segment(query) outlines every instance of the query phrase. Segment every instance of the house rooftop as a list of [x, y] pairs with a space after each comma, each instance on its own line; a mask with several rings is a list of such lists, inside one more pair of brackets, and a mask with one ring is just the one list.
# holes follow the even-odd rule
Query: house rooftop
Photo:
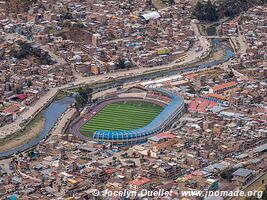
[[263, 145], [257, 147], [253, 149], [253, 152], [258, 153], [258, 152], [262, 152], [267, 150], [267, 144], [263, 144]]
[[253, 171], [248, 169], [242, 168], [240, 168], [234, 172], [233, 175], [236, 176], [245, 177], [249, 176], [252, 172]]
[[143, 177], [138, 177], [138, 178], [134, 180], [129, 182], [129, 184], [136, 185], [136, 186], [140, 186], [148, 183], [152, 181], [151, 180], [147, 178]]
[[226, 88], [236, 86], [237, 84], [237, 82], [233, 81], [231, 82], [225, 83], [221, 85], [217, 85], [211, 88], [214, 90], [215, 91]]

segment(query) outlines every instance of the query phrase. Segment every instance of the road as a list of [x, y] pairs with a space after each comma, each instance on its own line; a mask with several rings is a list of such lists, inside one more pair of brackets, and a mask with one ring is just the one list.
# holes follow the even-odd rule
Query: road
[[238, 41], [240, 45], [240, 53], [242, 54], [246, 52], [247, 48], [247, 44], [246, 39], [243, 33], [242, 35], [240, 31], [241, 27], [242, 26], [238, 25]]
[[24, 173], [19, 170], [18, 169], [18, 173], [25, 178], [32, 180], [36, 182], [41, 182], [41, 180], [34, 177], [28, 175]]
[[[202, 46], [202, 50], [198, 52], [195, 52], [191, 50], [187, 52], [187, 55], [185, 56], [183, 61], [179, 62], [173, 62], [169, 64], [158, 66], [151, 68], [137, 68], [125, 71], [120, 71], [105, 75], [104, 74], [96, 76], [88, 77], [83, 77], [75, 71], [73, 73], [76, 79], [74, 82], [74, 85], [78, 85], [83, 83], [92, 84], [101, 81], [107, 80], [107, 76], [114, 79], [129, 76], [137, 76], [143, 74], [147, 72], [159, 70], [166, 70], [174, 67], [175, 66], [190, 63], [190, 64], [199, 61], [203, 57], [208, 54], [210, 47], [208, 40], [203, 36], [201, 36], [199, 32], [196, 24], [192, 21], [191, 25], [192, 25], [194, 31], [196, 36], [199, 40], [198, 41], [198, 45]], [[31, 118], [40, 108], [47, 104], [51, 98], [55, 95], [58, 90], [68, 87], [67, 85], [55, 88], [51, 88], [46, 94], [41, 96], [39, 100], [38, 100], [19, 116], [18, 117], [15, 122], [6, 125], [0, 128], [0, 139], [4, 138], [8, 135], [15, 133], [21, 129], [20, 124], [26, 120]], [[48, 52], [58, 63], [62, 64], [66, 64], [65, 60], [56, 55], [51, 51], [47, 45], [38, 45], [42, 49]], [[26, 41], [25, 37], [21, 35], [14, 33], [9, 33], [5, 35], [7, 40], [11, 40], [20, 39]]]
[[[191, 25], [198, 40], [196, 44], [202, 47], [202, 51], [196, 52], [190, 49], [180, 62], [175, 61], [169, 64], [158, 66], [151, 68], [135, 68], [130, 70], [124, 71], [119, 71], [106, 75], [104, 74], [96, 76], [88, 77], [82, 77], [80, 74], [73, 70], [73, 74], [75, 77], [74, 85], [85, 84], [91, 84], [107, 80], [109, 78], [116, 79], [126, 77], [132, 77], [144, 74], [144, 73], [153, 72], [161, 70], [166, 70], [183, 65], [187, 65], [189, 66], [199, 61], [204, 57], [209, 54], [211, 47], [208, 41], [206, 36], [202, 36], [199, 31], [197, 26], [192, 19]], [[21, 129], [20, 124], [27, 119], [29, 119], [42, 107], [54, 96], [59, 89], [64, 89], [70, 86], [67, 85], [56, 88], [51, 88], [45, 95], [41, 96], [39, 100], [34, 104], [27, 108], [27, 110], [20, 115], [15, 122], [6, 125], [0, 128], [0, 139], [5, 137]], [[58, 63], [62, 64], [66, 64], [66, 61], [58, 56], [51, 52], [47, 45], [37, 45], [41, 48], [49, 53]], [[13, 40], [19, 38], [22, 40], [26, 40], [24, 36], [15, 33], [11, 33], [6, 35], [6, 39]], [[231, 62], [231, 60], [228, 61], [216, 67], [228, 68], [228, 66]], [[242, 53], [244, 50], [246, 44], [242, 44]], [[240, 40], [244, 41], [244, 39], [240, 37], [239, 41]], [[200, 70], [205, 70], [204, 68]]]
[[58, 123], [56, 123], [54, 127], [51, 131], [51, 137], [50, 137], [46, 140], [51, 141], [55, 140], [54, 139], [54, 137], [59, 137], [64, 133], [63, 129], [64, 131], [65, 126], [70, 120], [72, 116], [76, 113], [76, 109], [72, 107], [68, 109], [61, 117], [58, 121]]
[[[248, 185], [242, 190], [246, 193], [249, 191], [255, 191], [253, 190], [259, 191], [259, 189], [267, 183], [267, 173], [265, 173], [261, 175]], [[228, 198], [228, 200], [244, 200], [244, 198], [242, 197], [236, 197], [232, 198]], [[264, 184], [262, 183], [264, 180]]]

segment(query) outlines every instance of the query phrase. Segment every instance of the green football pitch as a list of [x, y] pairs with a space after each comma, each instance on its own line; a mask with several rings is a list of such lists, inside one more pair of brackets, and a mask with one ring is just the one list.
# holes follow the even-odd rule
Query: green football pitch
[[163, 109], [161, 106], [154, 104], [146, 102], [134, 101], [128, 101], [124, 102], [118, 102], [109, 104], [103, 108], [100, 112], [97, 113], [80, 128], [80, 133], [88, 137], [92, 137], [94, 132], [97, 130], [106, 130], [110, 131], [123, 130], [130, 130], [144, 127], [146, 125], [156, 117]]

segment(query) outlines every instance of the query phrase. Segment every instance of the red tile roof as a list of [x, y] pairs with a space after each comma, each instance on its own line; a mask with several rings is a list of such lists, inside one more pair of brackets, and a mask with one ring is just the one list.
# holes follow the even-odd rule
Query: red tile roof
[[18, 112], [20, 110], [20, 106], [17, 104], [13, 104], [3, 110], [3, 112], [8, 113], [13, 113], [11, 114]]
[[211, 88], [214, 90], [215, 91], [226, 88], [234, 86], [238, 85], [236, 84], [238, 83], [233, 81], [231, 82], [225, 83], [221, 85], [217, 85]]
[[163, 138], [172, 139], [177, 137], [174, 135], [174, 134], [166, 132], [163, 132], [155, 136], [158, 138]]
[[211, 108], [217, 105], [217, 103], [212, 101], [199, 98], [194, 99], [196, 100], [190, 102], [189, 105], [189, 110], [192, 111], [196, 111], [205, 113], [207, 108]]
[[189, 74], [185, 76], [185, 78], [190, 79], [192, 79], [196, 77], [198, 75], [196, 74]]
[[119, 170], [115, 168], [108, 168], [104, 171], [108, 174], [113, 174]]
[[144, 185], [150, 182], [151, 182], [151, 180], [147, 178], [143, 177], [138, 177], [138, 178], [134, 180], [129, 182], [129, 184], [135, 185], [138, 186]]
[[17, 94], [16, 97], [23, 101], [23, 100], [27, 98], [27, 94]]

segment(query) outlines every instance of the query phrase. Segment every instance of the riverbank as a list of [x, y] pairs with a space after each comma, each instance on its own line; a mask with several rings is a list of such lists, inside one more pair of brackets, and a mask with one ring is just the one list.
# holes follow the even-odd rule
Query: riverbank
[[[128, 81], [127, 79], [134, 80], [132, 79], [140, 80], [145, 79], [150, 77], [161, 76], [161, 72], [168, 72], [175, 71], [180, 68], [186, 68], [189, 66], [196, 65], [202, 61], [206, 57], [210, 54], [211, 45], [208, 42], [206, 38], [200, 38], [200, 46], [202, 46], [202, 51], [196, 52], [192, 50], [187, 52], [188, 55], [183, 58], [181, 62], [177, 63], [176, 62], [164, 65], [156, 66], [152, 68], [135, 68], [131, 69], [123, 70], [105, 75], [100, 75], [92, 77], [85, 77], [77, 76], [77, 80], [72, 83], [76, 86], [79, 85], [96, 85], [98, 88], [97, 83], [104, 82], [108, 85], [108, 82], [119, 82], [123, 83]], [[33, 118], [39, 111], [44, 109], [49, 103], [53, 101], [54, 96], [56, 95], [59, 90], [68, 90], [68, 88], [72, 86], [68, 85], [65, 85], [57, 88], [50, 88], [45, 94], [41, 95], [40, 99], [28, 108], [22, 113], [18, 117], [13, 123], [0, 127], [0, 139], [3, 138], [8, 137], [8, 135], [18, 134]], [[192, 22], [195, 34], [198, 36], [199, 34], [197, 28], [193, 25], [196, 24]], [[15, 36], [20, 37], [20, 34]]]
[[[124, 84], [139, 82], [143, 80], [147, 80], [170, 75], [177, 73], [181, 74], [186, 73], [205, 70], [209, 69], [213, 67], [229, 60], [234, 54], [229, 47], [224, 44], [220, 44], [220, 41], [212, 39], [212, 46], [209, 50], [204, 57], [198, 58], [199, 60], [192, 63], [182, 64], [184, 65], [179, 64], [172, 66], [167, 67], [162, 70], [162, 68], [158, 69], [157, 67], [150, 69], [145, 72], [141, 74], [128, 73], [128, 75], [122, 76], [116, 76], [116, 78], [106, 79], [100, 79], [96, 76], [95, 80], [88, 84], [87, 81], [82, 82], [82, 80], [72, 87], [68, 86], [60, 87], [62, 88], [53, 89], [53, 96], [49, 96], [42, 106], [35, 111], [33, 115], [29, 116], [28, 122], [22, 126], [25, 128], [34, 118], [37, 114], [48, 107], [52, 103], [53, 104], [55, 100], [64, 98], [64, 94], [56, 96], [62, 92], [67, 93], [75, 93], [78, 87], [85, 85], [90, 85], [90, 87], [94, 88], [94, 94], [108, 89], [116, 88], [120, 87]], [[21, 146], [20, 147], [3, 152], [0, 152], [0, 157], [2, 157], [13, 154], [15, 152], [20, 152], [36, 145], [43, 139], [45, 138], [50, 130], [46, 130], [46, 126], [40, 135], [40, 137]], [[219, 60], [214, 60], [212, 55], [217, 51], [221, 45], [224, 49], [225, 55], [226, 56]], [[53, 113], [50, 118], [45, 118], [49, 120], [49, 124], [52, 124], [51, 129], [57, 121], [57, 118], [51, 121], [54, 117]], [[20, 126], [19, 133], [20, 133], [22, 128]], [[208, 62], [210, 58], [213, 61]], [[90, 80], [90, 77], [86, 79]], [[53, 108], [56, 110], [58, 108]], [[112, 73], [110, 76], [112, 77]], [[190, 65], [190, 67], [187, 66]]]
[[0, 152], [9, 150], [20, 146], [26, 143], [27, 143], [34, 138], [38, 137], [42, 130], [43, 130], [45, 122], [45, 120], [42, 112], [40, 112], [28, 125], [19, 135], [13, 134], [15, 135], [10, 135], [10, 137], [7, 137], [1, 140], [0, 141]]
[[0, 154], [0, 158], [10, 157], [11, 156], [20, 152], [22, 152], [37, 145], [42, 140], [48, 137], [49, 134], [52, 129], [58, 121], [63, 113], [74, 103], [74, 98], [72, 97], [66, 97], [58, 101], [51, 102], [43, 111], [43, 116], [45, 120], [44, 122], [44, 126], [39, 135], [36, 138], [36, 135], [29, 141], [17, 147], [10, 149], [6, 151], [1, 151]]

